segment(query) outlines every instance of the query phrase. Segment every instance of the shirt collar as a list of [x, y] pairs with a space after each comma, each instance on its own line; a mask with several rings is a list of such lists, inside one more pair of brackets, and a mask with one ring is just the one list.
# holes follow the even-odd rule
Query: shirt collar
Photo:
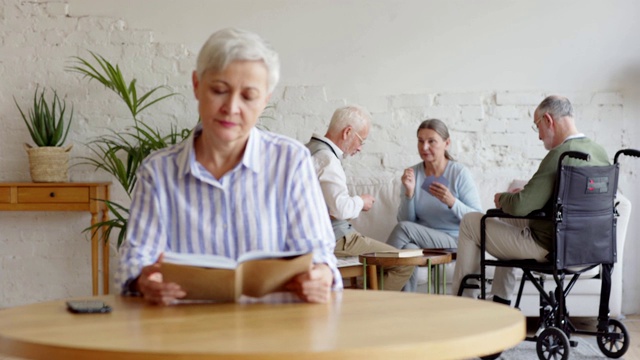
[[580, 138], [582, 138], [587, 137], [582, 133], [579, 133], [568, 136], [563, 142], [563, 143], [569, 140]]
[[[200, 122], [192, 131], [190, 136], [185, 140], [184, 145], [179, 154], [177, 159], [179, 168], [179, 174], [183, 176], [189, 173], [199, 177], [200, 173], [195, 157], [195, 139], [202, 134], [202, 125]], [[250, 132], [248, 141], [240, 164], [257, 173], [262, 169], [262, 165], [260, 161], [260, 144], [262, 137], [262, 135], [260, 131], [254, 127]]]
[[344, 156], [344, 152], [333, 142], [329, 139], [323, 136], [316, 133], [314, 133], [312, 137], [320, 140], [324, 142], [330, 146], [333, 150], [338, 158], [342, 160]]
[[254, 127], [251, 129], [248, 141], [243, 155], [242, 164], [256, 173], [260, 172], [262, 168], [261, 155], [260, 145], [262, 141], [263, 135], [261, 131]]

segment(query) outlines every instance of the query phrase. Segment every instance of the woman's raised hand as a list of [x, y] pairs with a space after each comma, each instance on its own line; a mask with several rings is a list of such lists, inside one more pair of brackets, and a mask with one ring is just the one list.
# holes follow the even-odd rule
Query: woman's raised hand
[[413, 168], [409, 168], [405, 169], [403, 174], [401, 178], [402, 183], [405, 188], [405, 196], [408, 198], [412, 198], [414, 194], [416, 182]]

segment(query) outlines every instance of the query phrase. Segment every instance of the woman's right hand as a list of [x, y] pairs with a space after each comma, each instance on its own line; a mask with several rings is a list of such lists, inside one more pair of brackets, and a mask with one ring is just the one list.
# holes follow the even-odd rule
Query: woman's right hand
[[144, 299], [154, 304], [167, 305], [172, 305], [176, 300], [186, 296], [186, 292], [176, 283], [164, 283], [160, 269], [163, 256], [162, 253], [157, 261], [150, 265], [143, 267], [137, 281], [137, 290], [143, 295]]
[[401, 178], [402, 183], [405, 188], [405, 196], [408, 198], [412, 198], [415, 190], [415, 185], [416, 183], [415, 176], [413, 168], [409, 168], [405, 169], [403, 174]]

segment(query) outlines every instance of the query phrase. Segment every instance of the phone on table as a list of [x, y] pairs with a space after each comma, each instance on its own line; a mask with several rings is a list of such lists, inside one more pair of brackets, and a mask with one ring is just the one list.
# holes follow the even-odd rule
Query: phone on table
[[99, 313], [110, 313], [112, 309], [111, 307], [102, 301], [94, 300], [75, 300], [73, 301], [67, 301], [66, 303], [68, 311], [78, 314]]

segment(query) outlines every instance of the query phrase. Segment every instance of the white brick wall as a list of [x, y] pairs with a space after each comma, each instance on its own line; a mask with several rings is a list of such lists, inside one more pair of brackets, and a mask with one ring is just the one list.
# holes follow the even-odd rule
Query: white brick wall
[[[118, 64], [129, 80], [134, 75], [143, 86], [167, 85], [180, 95], [155, 107], [141, 118], [165, 130], [172, 124], [180, 128], [193, 126], [198, 117], [192, 93], [190, 75], [195, 62], [195, 50], [186, 44], [158, 41], [153, 29], [135, 28], [123, 19], [92, 16], [76, 16], [66, 1], [34, 1], [0, 0], [0, 124], [0, 181], [29, 181], [27, 158], [21, 143], [30, 142], [27, 131], [13, 102], [13, 96], [21, 104], [28, 104], [37, 85], [56, 88], [75, 108], [75, 120], [69, 139], [74, 145], [72, 157], [89, 156], [87, 149], [83, 144], [98, 135], [130, 125], [127, 111], [116, 95], [94, 82], [89, 83], [77, 74], [65, 71], [73, 56], [89, 57], [89, 49]], [[490, 207], [495, 190], [505, 188], [512, 178], [529, 178], [546, 151], [531, 128], [533, 109], [551, 90], [466, 90], [399, 91], [371, 97], [363, 96], [360, 104], [371, 110], [374, 118], [372, 131], [362, 154], [344, 161], [348, 173], [366, 175], [398, 175], [402, 169], [419, 161], [414, 134], [420, 121], [428, 117], [440, 118], [448, 123], [452, 137], [451, 153], [471, 169], [482, 192], [483, 206]], [[0, 308], [42, 300], [90, 294], [89, 243], [80, 231], [89, 223], [88, 215], [79, 213], [0, 213]], [[354, 101], [348, 98], [335, 98], [330, 95], [341, 92], [322, 83], [301, 83], [280, 85], [273, 94], [272, 118], [261, 123], [271, 131], [282, 133], [306, 142], [312, 133], [324, 131], [335, 108]], [[586, 89], [580, 92], [565, 93], [574, 101], [579, 129], [605, 146], [611, 155], [620, 147], [637, 145], [637, 131], [624, 126], [625, 98], [622, 92]], [[106, 174], [81, 166], [71, 168], [71, 179], [75, 181], [109, 180]], [[638, 181], [638, 173], [631, 165], [623, 169], [622, 186], [629, 188]], [[113, 199], [125, 203], [128, 199], [119, 185], [113, 185]], [[627, 309], [637, 310], [634, 304]]]

